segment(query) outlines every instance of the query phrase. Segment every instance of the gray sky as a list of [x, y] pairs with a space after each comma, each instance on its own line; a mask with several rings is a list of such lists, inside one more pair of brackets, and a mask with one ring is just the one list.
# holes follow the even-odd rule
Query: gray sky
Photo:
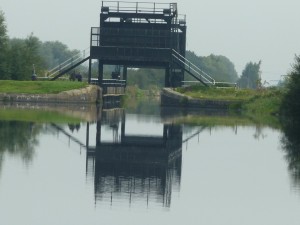
[[[262, 59], [262, 80], [279, 80], [281, 75], [285, 74], [290, 70], [295, 54], [300, 54], [300, 15], [299, 11], [300, 5], [300, 0], [203, 0], [177, 0], [179, 14], [186, 14], [188, 27], [187, 48], [202, 56], [213, 54], [226, 56], [234, 63], [239, 76], [248, 61], [257, 62]], [[50, 41], [57, 40], [67, 44], [70, 48], [83, 50], [89, 46], [90, 27], [99, 25], [99, 17], [101, 1], [97, 0], [74, 1], [68, 0], [29, 0], [23, 1], [1, 0], [0, 9], [4, 11], [10, 37], [26, 38], [32, 32], [43, 41]], [[172, 1], [156, 1], [160, 2], [174, 2]]]

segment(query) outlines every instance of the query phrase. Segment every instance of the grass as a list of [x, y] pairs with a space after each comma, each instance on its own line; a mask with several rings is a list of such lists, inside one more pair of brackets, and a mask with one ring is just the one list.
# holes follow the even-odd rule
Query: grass
[[87, 86], [88, 84], [84, 82], [80, 82], [58, 81], [18, 81], [4, 80], [0, 80], [0, 93], [6, 93], [10, 94], [14, 93], [19, 94], [56, 94], [61, 92], [70, 90], [83, 88]]
[[128, 86], [126, 87], [126, 91], [125, 93], [127, 97], [132, 98], [141, 98], [145, 96], [145, 93], [140, 89], [136, 86]]
[[275, 114], [278, 112], [280, 104], [282, 100], [283, 92], [280, 88], [267, 88], [259, 90], [241, 89], [228, 88], [224, 89], [213, 88], [197, 86], [191, 86], [193, 87], [181, 88], [177, 88], [176, 91], [188, 96], [199, 99], [214, 100], [227, 100], [240, 102], [241, 103], [235, 106], [240, 108], [244, 111], [247, 111], [251, 113], [256, 113]]
[[247, 101], [243, 104], [242, 105], [242, 110], [247, 112], [248, 113], [260, 115], [258, 114], [266, 114], [277, 115], [279, 112], [279, 108], [281, 104], [283, 97], [283, 92], [282, 90], [273, 88], [273, 89], [266, 90], [261, 92], [259, 92], [253, 96]]
[[1, 110], [0, 111], [0, 116], [1, 120], [12, 121], [34, 122], [41, 123], [52, 123], [50, 122], [57, 123], [79, 123], [83, 121], [81, 119], [69, 116], [62, 113], [51, 111], [36, 110], [20, 109], [3, 109]]
[[176, 88], [176, 92], [177, 90], [178, 92], [194, 98], [202, 99], [219, 100], [227, 100], [238, 101], [249, 100], [252, 96], [256, 94], [256, 90], [245, 89], [225, 88], [204, 87], [200, 86], [190, 86], [192, 87], [180, 88]]
[[[181, 93], [191, 97], [200, 99], [217, 100], [224, 100], [237, 101], [237, 104], [232, 104], [231, 110], [234, 111], [238, 110], [244, 118], [249, 118], [252, 122], [260, 124], [266, 124], [275, 127], [279, 127], [279, 121], [277, 115], [279, 114], [279, 110], [283, 97], [283, 90], [276, 88], [265, 88], [260, 90], [240, 89], [234, 89], [232, 88], [226, 89], [211, 88], [195, 86], [194, 87], [182, 88], [177, 88], [176, 90]], [[196, 117], [187, 119], [185, 122], [197, 124], [202, 123], [209, 124], [211, 123], [208, 118], [199, 118]], [[244, 120], [240, 121], [235, 118], [233, 121], [230, 118], [227, 122], [223, 119], [217, 123], [227, 123], [228, 126], [233, 122], [237, 122], [241, 124], [245, 122]], [[216, 117], [213, 122], [215, 124]]]
[[276, 124], [276, 127], [279, 123], [279, 119], [278, 117], [279, 113], [279, 109], [283, 98], [283, 91], [279, 89], [274, 89], [272, 90], [268, 90], [267, 92], [257, 95], [253, 97], [248, 101], [243, 104], [242, 105], [242, 114], [253, 119], [253, 120], [260, 121], [260, 123], [272, 124]]

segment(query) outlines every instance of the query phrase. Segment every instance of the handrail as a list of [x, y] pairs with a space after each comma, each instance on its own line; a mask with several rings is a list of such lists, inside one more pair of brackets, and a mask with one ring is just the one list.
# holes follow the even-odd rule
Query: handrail
[[[120, 87], [126, 86], [126, 80], [112, 79], [103, 79], [102, 81], [102, 85], [108, 87], [111, 85], [111, 87], [119, 86]], [[92, 78], [91, 83], [96, 84], [98, 84], [98, 78]]]
[[65, 69], [71, 66], [72, 66], [78, 62], [83, 59], [88, 55], [89, 55], [90, 48], [87, 48], [69, 58], [63, 62], [53, 68], [47, 72], [47, 77], [50, 78], [54, 77], [56, 74]]
[[209, 75], [203, 71], [198, 67], [183, 56], [173, 49], [172, 48], [173, 53], [173, 57], [177, 59], [178, 61], [182, 63], [187, 67], [188, 67], [188, 71], [191, 72], [191, 70], [195, 72], [197, 75], [201, 77], [201, 79], [204, 79], [206, 84], [207, 83], [210, 84], [215, 85], [215, 80]]
[[[217, 88], [235, 88], [237, 87], [237, 83], [235, 82], [215, 82], [216, 89]], [[183, 84], [187, 84], [191, 83], [191, 84], [195, 83], [199, 83], [199, 81], [182, 81]], [[218, 85], [229, 85], [227, 86], [220, 86]]]
[[48, 71], [48, 73], [50, 73], [55, 70], [59, 68], [60, 68], [60, 66], [66, 63], [72, 59], [73, 58], [78, 56], [76, 55], [80, 55], [82, 53], [79, 53], [75, 55], [70, 58], [69, 58], [55, 67]]
[[[82, 58], [80, 57], [78, 57], [74, 59], [73, 57], [60, 64], [58, 66], [51, 70], [52, 71], [53, 71], [51, 74], [49, 70], [48, 75], [49, 78], [53, 77], [56, 73], [57, 73], [62, 70], [63, 70], [69, 66], [73, 64], [78, 60]], [[67, 63], [68, 62], [70, 63]]]
[[102, 7], [108, 8], [110, 12], [123, 12], [144, 13], [163, 13], [165, 8], [166, 9], [170, 9], [170, 13], [174, 14], [172, 15], [177, 15], [177, 3], [166, 3], [146, 2], [139, 2], [119, 1], [102, 1]]

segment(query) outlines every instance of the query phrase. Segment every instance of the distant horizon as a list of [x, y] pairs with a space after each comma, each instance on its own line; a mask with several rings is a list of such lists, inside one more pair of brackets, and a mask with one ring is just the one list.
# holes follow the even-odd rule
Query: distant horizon
[[[300, 1], [294, 0], [279, 0], [275, 1], [267, 0], [255, 0], [251, 2], [244, 3], [238, 0], [229, 0], [225, 2], [218, 0], [205, 0], [199, 1], [185, 0], [177, 0], [179, 14], [187, 14], [187, 50], [193, 51], [197, 56], [220, 55], [226, 56], [233, 63], [238, 74], [240, 76], [247, 63], [262, 61], [261, 69], [262, 73], [262, 79], [269, 82], [279, 80], [291, 70], [295, 55], [300, 54], [300, 46], [298, 42], [300, 38], [300, 31], [297, 27], [300, 20], [300, 15], [297, 11], [300, 7]], [[0, 10], [4, 11], [9, 38], [25, 38], [32, 33], [42, 41], [59, 41], [65, 44], [71, 49], [82, 50], [90, 46], [90, 27], [99, 26], [99, 18], [101, 1], [91, 0], [88, 4], [84, 2], [74, 3], [69, 0], [54, 0], [50, 2], [43, 0], [30, 0], [16, 4], [9, 0], [2, 0]]]

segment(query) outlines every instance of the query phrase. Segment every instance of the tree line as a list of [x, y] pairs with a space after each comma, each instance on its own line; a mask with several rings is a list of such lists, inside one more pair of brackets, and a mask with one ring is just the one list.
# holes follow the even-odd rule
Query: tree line
[[286, 152], [286, 158], [288, 162], [288, 167], [292, 175], [294, 182], [300, 187], [300, 103], [299, 99], [300, 95], [300, 56], [295, 55], [295, 61], [292, 67], [292, 71], [287, 75], [285, 84], [284, 89], [284, 94], [280, 110], [280, 118], [281, 118], [283, 134], [282, 139], [282, 144]]
[[[46, 71], [56, 66], [79, 52], [78, 50], [70, 50], [68, 46], [58, 41], [52, 41], [42, 42], [31, 33], [26, 39], [12, 38], [7, 37], [7, 29], [4, 14], [0, 9], [0, 79], [23, 80], [30, 80], [33, 73], [33, 65], [35, 65], [36, 73], [40, 76], [44, 76]], [[199, 56], [191, 51], [186, 51], [186, 58], [201, 69], [213, 77], [216, 81], [223, 82], [237, 82], [239, 87], [244, 88], [251, 88], [256, 89], [260, 84], [260, 69], [261, 61], [257, 63], [249, 62], [243, 71], [241, 77], [239, 77], [232, 62], [227, 57], [220, 55]], [[153, 69], [131, 69], [128, 73], [128, 84], [137, 86], [143, 89], [147, 89], [153, 86], [164, 87], [164, 71]], [[104, 72], [104, 77], [110, 77], [111, 73], [114, 68], [113, 66], [107, 66]], [[97, 61], [92, 65], [92, 76], [97, 78]], [[185, 80], [194, 80], [194, 78], [185, 73]], [[84, 71], [85, 75], [87, 74], [87, 68], [81, 68], [80, 71]]]
[[0, 11], [0, 80], [30, 80], [33, 72], [33, 64], [37, 74], [41, 76], [45, 75], [46, 71], [56, 66], [60, 63], [66, 60], [80, 51], [77, 50], [70, 50], [68, 46], [58, 41], [50, 41], [42, 42], [35, 36], [31, 33], [28, 37], [24, 39], [16, 38], [9, 38], [7, 34], [7, 27], [5, 21], [4, 13]]

